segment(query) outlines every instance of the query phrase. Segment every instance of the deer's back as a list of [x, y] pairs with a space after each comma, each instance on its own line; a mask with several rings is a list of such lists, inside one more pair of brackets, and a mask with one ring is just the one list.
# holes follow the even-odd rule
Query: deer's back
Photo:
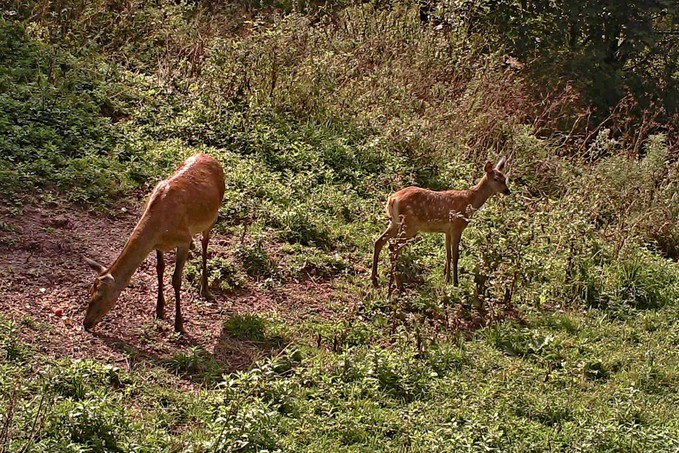
[[464, 227], [467, 223], [465, 219], [467, 216], [466, 211], [469, 204], [467, 191], [435, 191], [413, 186], [401, 190], [391, 195], [387, 204], [387, 211], [391, 219], [398, 219], [401, 215], [408, 229], [429, 232], [444, 232], [456, 225]]
[[193, 234], [206, 230], [215, 222], [225, 189], [224, 174], [220, 163], [213, 158], [205, 154], [199, 154], [186, 160], [173, 175], [158, 184], [148, 199], [143, 217], [155, 224], [161, 231], [177, 232]]

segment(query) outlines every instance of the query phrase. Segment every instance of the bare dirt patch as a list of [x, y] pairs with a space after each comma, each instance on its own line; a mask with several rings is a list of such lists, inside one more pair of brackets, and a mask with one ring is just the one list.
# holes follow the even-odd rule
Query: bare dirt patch
[[[265, 313], [275, 311], [277, 315], [293, 323], [309, 317], [328, 317], [333, 315], [326, 305], [334, 296], [334, 284], [330, 281], [292, 281], [268, 290], [250, 281], [239, 294], [215, 293], [215, 302], [209, 303], [201, 299], [196, 289], [185, 281], [182, 290], [182, 306], [187, 334], [183, 339], [173, 334], [174, 298], [169, 280], [174, 264], [168, 261], [166, 280], [166, 320], [154, 320], [157, 289], [154, 254], [150, 255], [137, 271], [129, 286], [122, 294], [116, 306], [90, 334], [83, 330], [82, 321], [87, 303], [87, 290], [94, 276], [81, 258], [87, 255], [107, 264], [114, 260], [133, 228], [140, 214], [140, 207], [120, 209], [112, 217], [75, 208], [26, 206], [20, 215], [12, 214], [9, 209], [0, 207], [0, 312], [19, 326], [19, 336], [40, 352], [52, 357], [93, 358], [113, 364], [129, 363], [131, 355], [140, 360], [163, 361], [190, 347], [198, 347], [210, 354], [227, 370], [244, 369], [263, 356], [277, 352], [253, 343], [231, 339], [222, 330], [223, 321], [235, 313]], [[210, 247], [211, 256], [228, 253], [231, 238], [214, 234]]]

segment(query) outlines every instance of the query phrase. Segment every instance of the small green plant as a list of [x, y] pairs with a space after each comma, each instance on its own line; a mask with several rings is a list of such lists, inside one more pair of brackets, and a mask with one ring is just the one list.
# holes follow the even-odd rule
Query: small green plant
[[575, 314], [568, 314], [566, 313], [562, 314], [559, 313], [546, 316], [542, 322], [546, 325], [552, 328], [557, 331], [564, 331], [570, 334], [576, 334], [581, 328]]
[[5, 321], [0, 318], [0, 329], [2, 332], [0, 334], [0, 358], [3, 361], [21, 363], [25, 361], [29, 357], [30, 351], [26, 346], [18, 337], [19, 326], [12, 321]]
[[55, 405], [53, 410], [47, 418], [44, 430], [47, 435], [56, 437], [54, 448], [63, 448], [70, 444], [78, 445], [98, 451], [117, 451], [121, 449], [120, 440], [121, 434], [127, 430], [127, 419], [124, 411], [120, 411], [120, 407], [111, 399], [105, 397], [94, 399], [89, 399], [80, 401], [66, 400], [61, 401]]
[[321, 217], [316, 215], [312, 209], [308, 206], [297, 206], [275, 212], [274, 225], [280, 228], [279, 234], [282, 239], [292, 244], [296, 243], [307, 246], [314, 246], [326, 249], [330, 247], [332, 243], [329, 228]]
[[582, 370], [584, 377], [589, 380], [607, 380], [609, 376], [609, 371], [606, 367], [601, 360], [596, 360], [584, 363]]
[[129, 382], [129, 377], [124, 374], [119, 368], [113, 366], [101, 364], [92, 360], [75, 360], [71, 362], [60, 366], [56, 365], [52, 366], [48, 372], [50, 377], [46, 382], [46, 386], [49, 391], [66, 398], [69, 398], [75, 401], [81, 401], [90, 397], [102, 388], [116, 388], [124, 386]]
[[433, 344], [427, 349], [426, 358], [432, 368], [439, 376], [458, 371], [470, 361], [467, 353], [464, 348], [463, 344], [456, 345], [445, 342], [438, 342]]
[[210, 430], [217, 434], [210, 443], [210, 447], [215, 451], [274, 451], [280, 449], [279, 438], [276, 428], [281, 416], [270, 404], [265, 402], [252, 401], [245, 405], [238, 405], [234, 403], [228, 403], [217, 408], [215, 417], [210, 425]]
[[282, 247], [282, 251], [288, 255], [286, 261], [287, 267], [295, 278], [313, 277], [328, 278], [339, 276], [350, 268], [349, 263], [338, 252], [332, 253], [326, 252], [314, 247], [306, 247], [299, 244], [293, 244]]
[[182, 376], [190, 377], [193, 380], [208, 383], [216, 382], [222, 374], [222, 368], [211, 355], [201, 348], [196, 346], [191, 346], [187, 351], [174, 354], [167, 362], [168, 366], [176, 373]]
[[266, 324], [264, 319], [258, 315], [250, 314], [241, 315], [236, 314], [229, 317], [223, 324], [223, 331], [229, 336], [235, 339], [252, 341], [257, 342], [263, 342], [266, 338]]
[[489, 328], [486, 333], [486, 337], [491, 344], [501, 351], [510, 356], [516, 356], [526, 358], [534, 357], [551, 361], [555, 361], [560, 359], [560, 355], [558, 343], [555, 336], [549, 334], [545, 334], [514, 326], [510, 323], [502, 323], [502, 324]]
[[265, 248], [263, 240], [261, 238], [254, 241], [246, 241], [239, 244], [236, 250], [236, 255], [241, 261], [243, 267], [249, 276], [264, 278], [274, 278], [278, 276], [278, 267], [276, 262], [269, 254]]
[[[241, 289], [245, 283], [245, 279], [240, 268], [230, 259], [221, 257], [216, 257], [208, 260], [207, 266], [209, 271], [208, 280], [210, 286], [227, 292]], [[195, 285], [199, 286], [202, 269], [199, 259], [188, 263], [185, 268], [185, 275], [188, 281]]]

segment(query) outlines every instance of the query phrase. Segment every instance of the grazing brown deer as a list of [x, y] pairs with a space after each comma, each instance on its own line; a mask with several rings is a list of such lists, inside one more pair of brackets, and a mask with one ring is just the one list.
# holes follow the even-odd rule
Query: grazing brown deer
[[390, 239], [397, 236], [405, 240], [412, 238], [419, 232], [427, 232], [444, 233], [446, 240], [446, 253], [445, 274], [446, 284], [450, 281], [451, 258], [452, 260], [454, 285], [458, 286], [458, 267], [459, 245], [462, 233], [468, 224], [471, 213], [481, 207], [489, 197], [496, 193], [510, 194], [506, 178], [502, 172], [507, 160], [504, 156], [494, 167], [490, 161], [485, 163], [485, 175], [476, 186], [467, 190], [434, 191], [413, 186], [400, 190], [389, 197], [386, 208], [391, 223], [384, 233], [375, 241], [372, 268], [372, 285], [377, 286], [377, 271], [379, 255], [385, 243]]
[[142, 215], [117, 259], [108, 268], [86, 257], [86, 263], [98, 274], [89, 290], [89, 303], [83, 324], [88, 331], [113, 308], [121, 292], [128, 284], [132, 275], [151, 251], [157, 250], [157, 267], [158, 289], [156, 317], [162, 319], [164, 315], [163, 275], [165, 267], [163, 253], [177, 248], [175, 269], [172, 279], [176, 300], [175, 332], [184, 332], [180, 303], [180, 293], [183, 268], [187, 259], [193, 235], [202, 232], [202, 267], [201, 296], [209, 298], [207, 275], [207, 247], [211, 230], [216, 221], [225, 189], [224, 174], [220, 162], [205, 154], [197, 154], [184, 161], [172, 176], [158, 184], [148, 198]]

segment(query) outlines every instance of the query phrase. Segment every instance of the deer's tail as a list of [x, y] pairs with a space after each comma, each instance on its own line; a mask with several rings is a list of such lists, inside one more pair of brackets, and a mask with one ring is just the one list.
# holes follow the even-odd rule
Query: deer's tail
[[390, 197], [387, 202], [386, 205], [386, 211], [388, 216], [390, 220], [397, 219], [399, 218], [398, 201], [399, 200], [394, 197]]

